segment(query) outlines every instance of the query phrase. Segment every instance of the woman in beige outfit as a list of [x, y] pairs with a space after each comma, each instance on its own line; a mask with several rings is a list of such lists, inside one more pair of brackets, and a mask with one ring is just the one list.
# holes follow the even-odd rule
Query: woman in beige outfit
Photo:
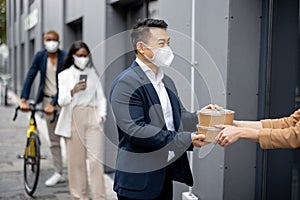
[[73, 199], [88, 200], [89, 189], [88, 184], [86, 158], [89, 162], [90, 182], [90, 187], [93, 200], [106, 199], [104, 181], [104, 177], [101, 151], [103, 151], [101, 138], [103, 137], [103, 125], [106, 115], [106, 99], [103, 92], [101, 83], [93, 64], [88, 46], [81, 41], [77, 41], [72, 44], [61, 71], [58, 76], [58, 82], [59, 92], [58, 103], [61, 107], [61, 111], [56, 128], [55, 133], [65, 137], [67, 146], [68, 172], [70, 192]]
[[287, 148], [295, 148], [300, 147], [300, 109], [296, 111], [290, 116], [278, 119], [269, 119], [258, 121], [234, 121], [234, 126], [220, 125], [216, 127], [223, 129], [216, 138], [221, 146], [227, 146], [235, 142], [240, 139], [248, 139], [254, 141], [259, 142], [262, 149]]

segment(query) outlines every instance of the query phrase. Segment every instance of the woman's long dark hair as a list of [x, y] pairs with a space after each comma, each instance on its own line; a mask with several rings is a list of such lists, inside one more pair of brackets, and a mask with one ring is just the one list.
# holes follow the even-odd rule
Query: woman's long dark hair
[[93, 62], [92, 61], [92, 57], [90, 53], [90, 51], [86, 43], [85, 43], [80, 40], [73, 42], [73, 43], [70, 48], [67, 56], [62, 65], [60, 72], [67, 69], [73, 65], [74, 64], [74, 60], [73, 56], [79, 49], [84, 48], [87, 50], [88, 54], [88, 56], [90, 60], [88, 64], [90, 65], [88, 66], [94, 66]]

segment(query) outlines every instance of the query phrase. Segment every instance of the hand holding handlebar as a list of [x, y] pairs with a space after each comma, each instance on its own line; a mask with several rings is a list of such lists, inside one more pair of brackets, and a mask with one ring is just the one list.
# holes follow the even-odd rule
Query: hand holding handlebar
[[[13, 118], [13, 121], [15, 121], [18, 115], [18, 111], [20, 110], [24, 112], [28, 112], [29, 111], [34, 115], [35, 112], [42, 112], [46, 114], [50, 114], [43, 109], [39, 109], [35, 108], [35, 105], [33, 104], [29, 104], [29, 109], [28, 109], [24, 111], [23, 110], [21, 107], [21, 106], [16, 107], [15, 112], [15, 114]], [[52, 118], [51, 122], [52, 124], [55, 120], [57, 115], [57, 110], [54, 109], [52, 113], [53, 113], [53, 120]]]

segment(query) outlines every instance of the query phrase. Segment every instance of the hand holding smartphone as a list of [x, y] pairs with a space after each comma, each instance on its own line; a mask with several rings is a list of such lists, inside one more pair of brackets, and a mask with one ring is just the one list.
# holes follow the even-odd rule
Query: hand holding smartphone
[[86, 89], [87, 75], [88, 74], [81, 74], [79, 77], [79, 82], [75, 84], [75, 85], [71, 91], [71, 96], [72, 96], [76, 93], [82, 90], [85, 90]]
[[79, 81], [83, 81], [86, 82], [87, 80], [87, 74], [81, 74], [79, 79], [81, 80]]
[[87, 74], [81, 74], [79, 78], [81, 83], [82, 82], [85, 82], [83, 83], [84, 85], [83, 91], [84, 89], [85, 91], [87, 80]]

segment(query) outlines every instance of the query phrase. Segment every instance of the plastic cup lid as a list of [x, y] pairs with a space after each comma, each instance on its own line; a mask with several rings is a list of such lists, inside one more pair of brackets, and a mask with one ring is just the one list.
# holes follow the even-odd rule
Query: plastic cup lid
[[219, 110], [207, 109], [203, 109], [198, 111], [197, 110], [197, 114], [207, 115], [214, 116], [220, 116], [226, 114], [233, 114], [234, 112], [234, 111], [227, 109]]
[[209, 127], [197, 125], [197, 128], [204, 129], [202, 130], [215, 131], [220, 131], [220, 128], [213, 127]]

